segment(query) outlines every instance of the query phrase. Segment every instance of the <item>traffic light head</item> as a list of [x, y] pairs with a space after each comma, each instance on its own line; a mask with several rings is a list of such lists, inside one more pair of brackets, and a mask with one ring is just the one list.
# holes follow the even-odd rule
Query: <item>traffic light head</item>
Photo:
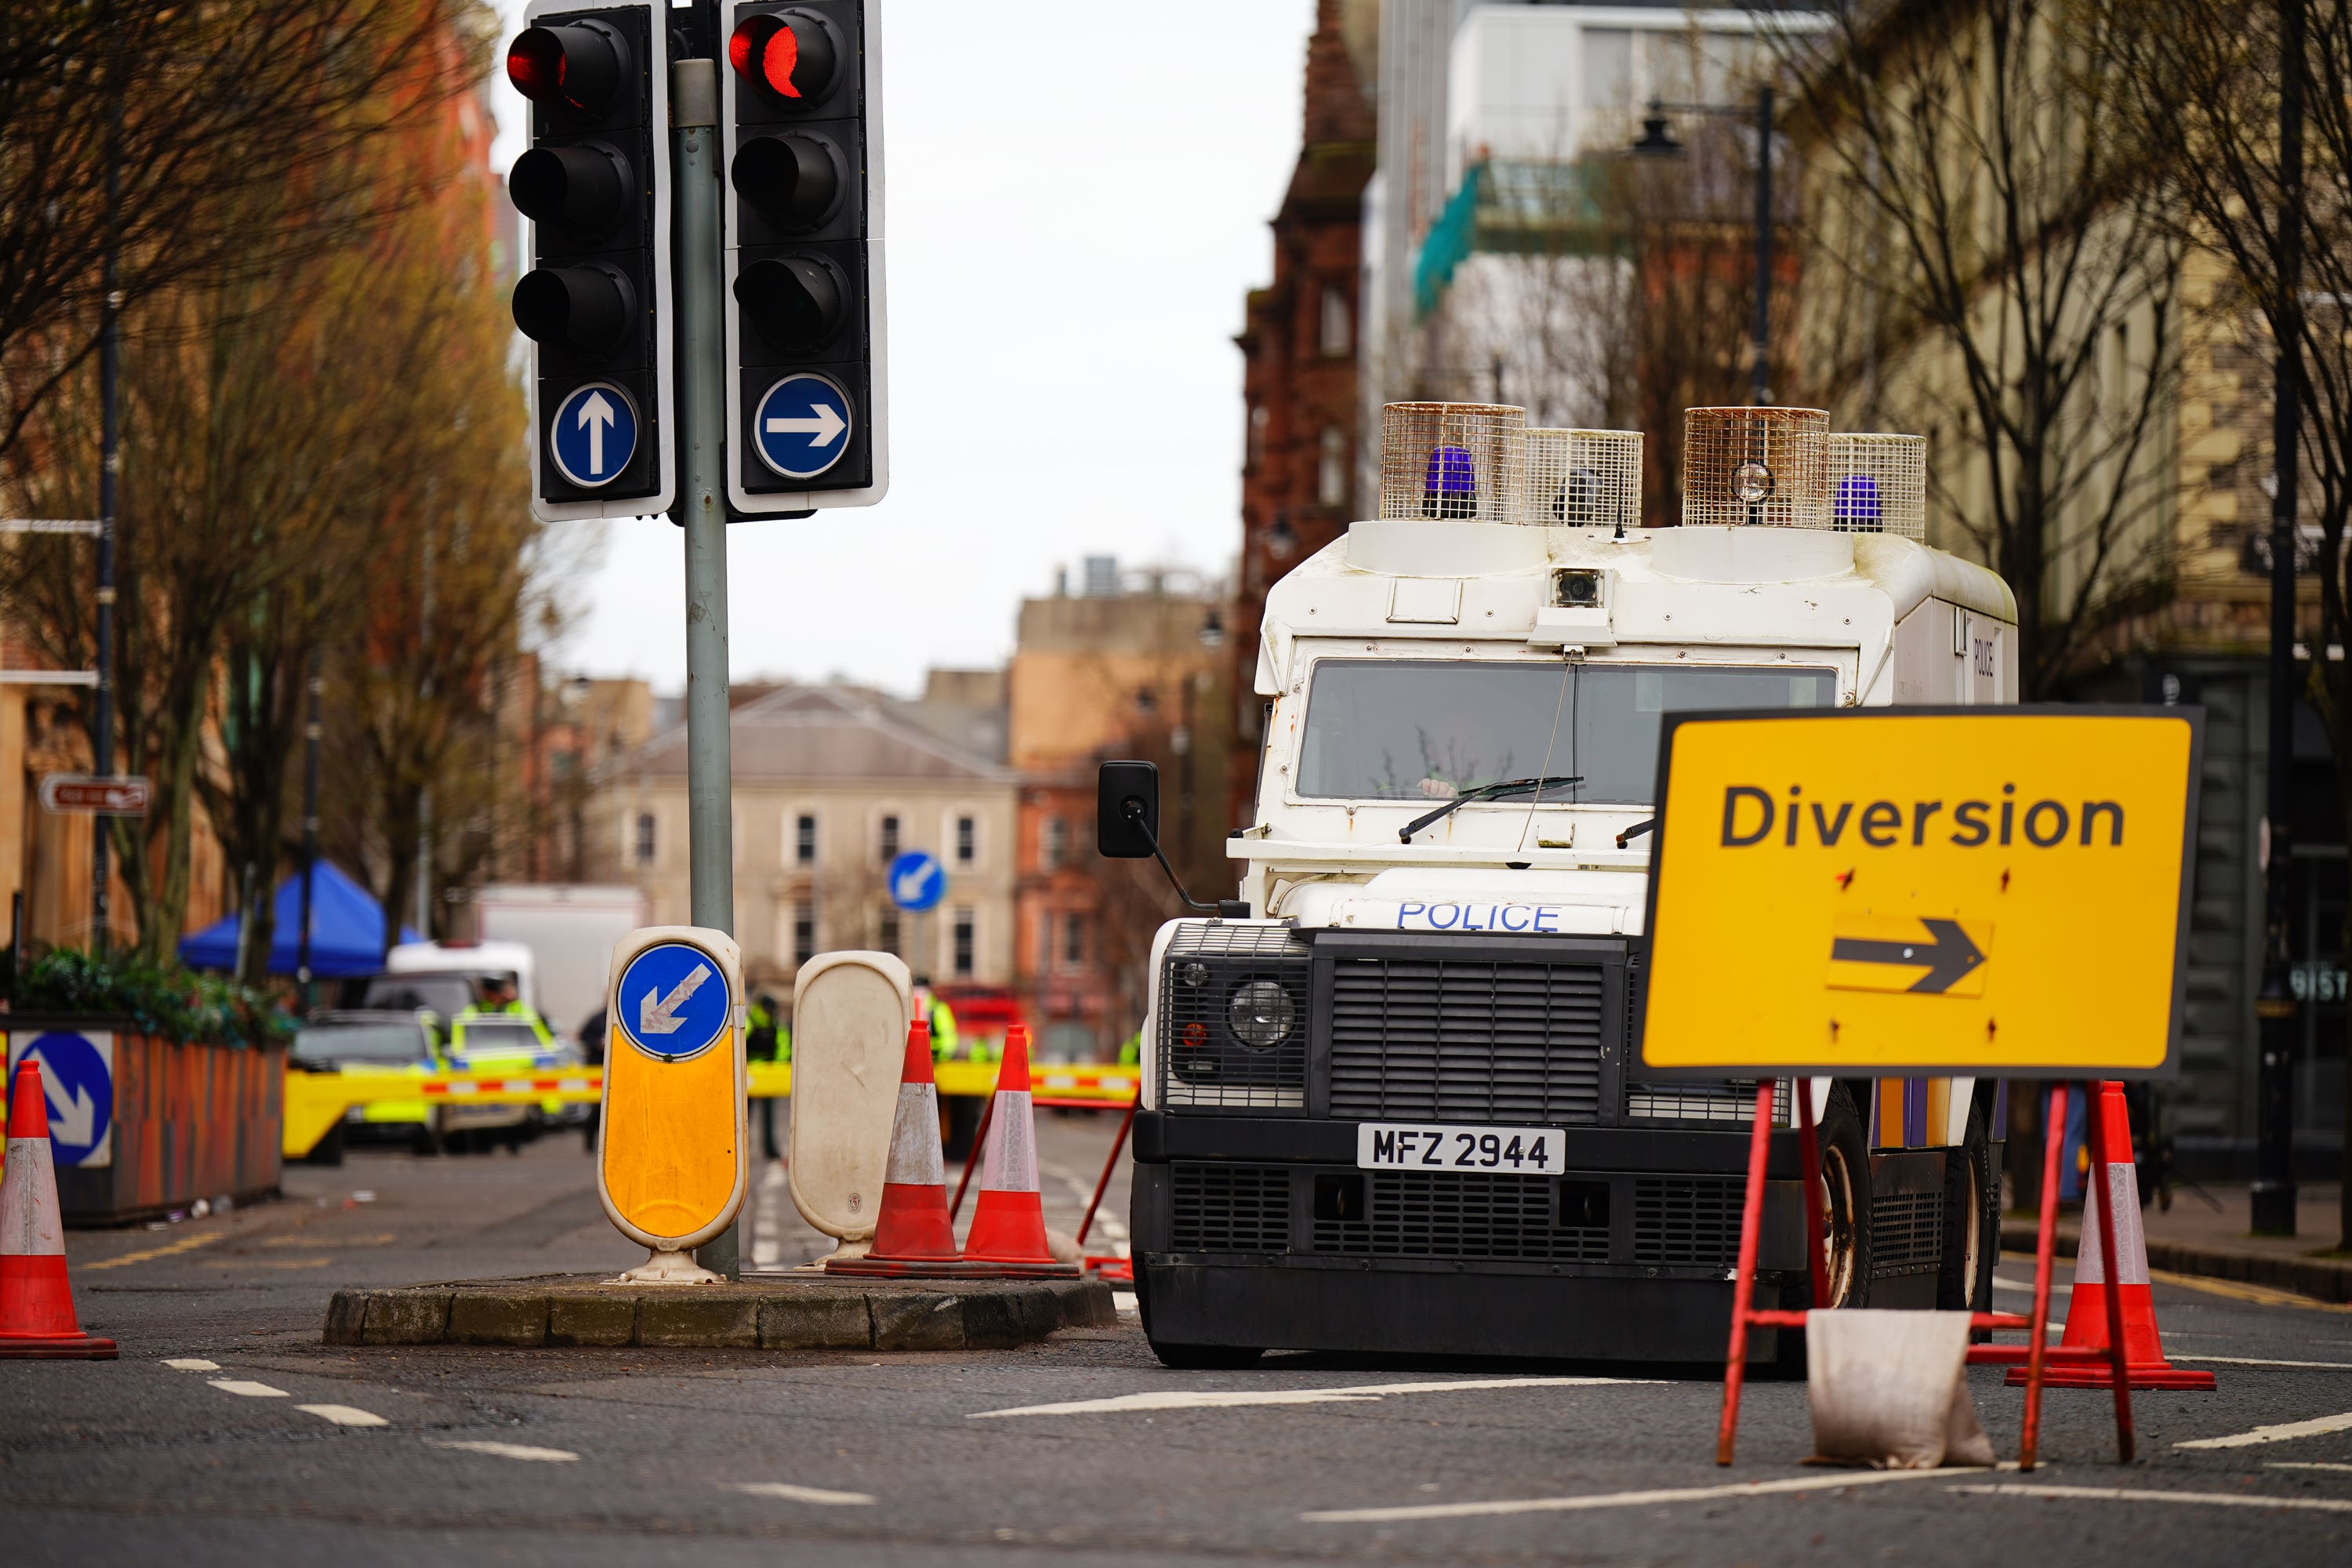
[[530, 103], [531, 144], [517, 160], [508, 181], [510, 197], [532, 226], [532, 267], [515, 285], [511, 304], [517, 327], [531, 341], [536, 511], [547, 519], [645, 514], [667, 509], [675, 486], [668, 444], [669, 203], [664, 174], [667, 127], [667, 5], [656, 0], [580, 7], [559, 0], [532, 0], [527, 26], [507, 51], [508, 78]]
[[629, 49], [620, 32], [604, 21], [591, 17], [562, 25], [530, 26], [510, 46], [506, 67], [510, 81], [523, 96], [538, 105], [592, 116], [604, 111], [620, 88], [631, 67]]
[[867, 0], [729, 0], [722, 14], [727, 67], [721, 73], [729, 290], [723, 302], [729, 353], [730, 500], [740, 513], [782, 512], [878, 500], [886, 484], [878, 80]]
[[754, 12], [742, 16], [729, 37], [729, 64], [753, 89], [787, 103], [812, 104], [830, 96], [838, 79], [844, 53], [839, 36], [822, 15], [794, 5], [779, 11]]

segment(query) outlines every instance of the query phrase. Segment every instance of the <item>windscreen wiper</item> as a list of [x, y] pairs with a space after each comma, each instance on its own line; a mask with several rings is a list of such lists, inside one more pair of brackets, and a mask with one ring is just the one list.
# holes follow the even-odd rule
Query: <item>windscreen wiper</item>
[[1417, 818], [1400, 830], [1400, 842], [1409, 844], [1414, 835], [1467, 804], [1492, 800], [1559, 785], [1572, 785], [1582, 782], [1582, 775], [1526, 778], [1485, 785], [1461, 794], [1446, 803]]

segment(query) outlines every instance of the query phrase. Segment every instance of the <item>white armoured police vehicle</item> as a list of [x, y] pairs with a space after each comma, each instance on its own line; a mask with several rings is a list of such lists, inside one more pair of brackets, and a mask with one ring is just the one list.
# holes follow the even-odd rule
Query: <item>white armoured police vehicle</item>
[[[1419, 404], [1387, 410], [1381, 508], [1268, 594], [1255, 679], [1268, 710], [1255, 820], [1232, 837], [1242, 897], [1162, 928], [1155, 943], [1130, 1231], [1143, 1323], [1170, 1365], [1234, 1365], [1269, 1347], [1692, 1361], [1720, 1356], [1728, 1322], [1753, 1085], [1643, 1082], [1638, 1057], [1650, 818], [1663, 714], [1675, 710], [2015, 701], [2014, 598], [1995, 574], [1921, 544], [1925, 444], [1913, 437], [1832, 435], [1819, 410], [1693, 409], [1686, 416], [1683, 527], [1641, 529], [1639, 434], [1528, 429], [1516, 407]], [[1987, 1307], [1997, 1238], [1997, 1085], [1956, 1079], [1811, 1083], [1822, 1117], [1831, 1292], [1836, 1305]], [[1760, 1279], [1788, 1305], [1806, 1296], [1802, 1208], [1793, 1131], [1774, 1139]], [[1156, 854], [1157, 784], [1149, 763], [1108, 763], [1101, 779], [1100, 848], [1112, 857]], [[1767, 1359], [1796, 1350], [1758, 1334], [1752, 1353]]]

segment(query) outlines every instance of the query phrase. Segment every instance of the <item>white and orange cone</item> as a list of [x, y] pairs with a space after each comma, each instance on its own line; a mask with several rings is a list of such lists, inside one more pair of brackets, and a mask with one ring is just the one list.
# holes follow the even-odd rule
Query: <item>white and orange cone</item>
[[0, 1359], [115, 1359], [119, 1352], [114, 1341], [89, 1336], [79, 1329], [69, 1287], [44, 1091], [38, 1061], [26, 1059], [15, 1075], [7, 1133], [5, 1178], [0, 1178]]
[[969, 1265], [982, 1265], [1010, 1277], [1076, 1276], [1078, 1264], [1056, 1260], [1049, 1248], [1042, 1212], [1026, 1027], [1016, 1024], [1008, 1029], [986, 1146], [982, 1152], [978, 1199], [961, 1258]]
[[905, 1278], [941, 1272], [936, 1266], [957, 1259], [957, 1248], [948, 1207], [938, 1100], [928, 1024], [919, 1020], [910, 1023], [882, 1197], [871, 1249], [865, 1257], [828, 1260], [826, 1269], [831, 1273]]
[[[2211, 1372], [2174, 1367], [2165, 1360], [2152, 1301], [2152, 1289], [2132, 1147], [2128, 1111], [2122, 1082], [2100, 1082], [2090, 1113], [2099, 1117], [2111, 1208], [2116, 1219], [2115, 1255], [2118, 1278], [2111, 1287], [2106, 1279], [2099, 1226], [2099, 1207], [2092, 1194], [2085, 1195], [2073, 1289], [2068, 1306], [2062, 1348], [2105, 1352], [2109, 1349], [2108, 1291], [2112, 1288], [2119, 1300], [2128, 1383], [2133, 1389], [2212, 1390], [2216, 1383]], [[2042, 1380], [2048, 1387], [2112, 1388], [2113, 1370], [2106, 1362], [2045, 1364]], [[2024, 1368], [2011, 1368], [2007, 1381], [2015, 1385], [2026, 1382]]]

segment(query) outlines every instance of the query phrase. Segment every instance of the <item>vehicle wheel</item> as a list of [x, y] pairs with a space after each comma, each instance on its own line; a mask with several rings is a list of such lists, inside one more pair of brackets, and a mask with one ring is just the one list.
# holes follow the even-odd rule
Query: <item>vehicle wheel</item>
[[1983, 1107], [1979, 1102], [1970, 1107], [1963, 1147], [1948, 1152], [1944, 1200], [1944, 1231], [1937, 1286], [1937, 1309], [1945, 1310], [1990, 1311], [1992, 1274], [1999, 1249], [1998, 1178]]
[[304, 1158], [304, 1163], [320, 1166], [339, 1167], [345, 1163], [346, 1131], [344, 1122], [338, 1121], [313, 1147]]
[[1868, 1148], [1862, 1117], [1850, 1090], [1843, 1084], [1832, 1086], [1820, 1130], [1823, 1208], [1823, 1238], [1830, 1307], [1840, 1309], [1868, 1305], [1873, 1254], [1870, 1223], [1872, 1205]]
[[437, 1130], [428, 1125], [418, 1128], [412, 1140], [412, 1152], [419, 1157], [435, 1157], [445, 1153], [445, 1142]]
[[[1870, 1230], [1871, 1200], [1867, 1142], [1861, 1115], [1849, 1088], [1840, 1082], [1832, 1086], [1817, 1131], [1822, 1193], [1822, 1242], [1829, 1307], [1839, 1309], [1867, 1306], [1872, 1255]], [[1803, 1332], [1781, 1330], [1772, 1369], [1781, 1376], [1802, 1377], [1806, 1369]], [[1792, 1289], [1783, 1290], [1782, 1302], [1797, 1310], [1812, 1306], [1809, 1272], [1801, 1268]]]
[[1169, 1343], [1152, 1336], [1150, 1307], [1149, 1269], [1139, 1263], [1134, 1269], [1139, 1315], [1151, 1350], [1163, 1365], [1175, 1370], [1232, 1370], [1253, 1365], [1265, 1353], [1263, 1348]]
[[940, 1097], [941, 1130], [944, 1159], [949, 1162], [965, 1162], [971, 1158], [984, 1101], [972, 1096]]

